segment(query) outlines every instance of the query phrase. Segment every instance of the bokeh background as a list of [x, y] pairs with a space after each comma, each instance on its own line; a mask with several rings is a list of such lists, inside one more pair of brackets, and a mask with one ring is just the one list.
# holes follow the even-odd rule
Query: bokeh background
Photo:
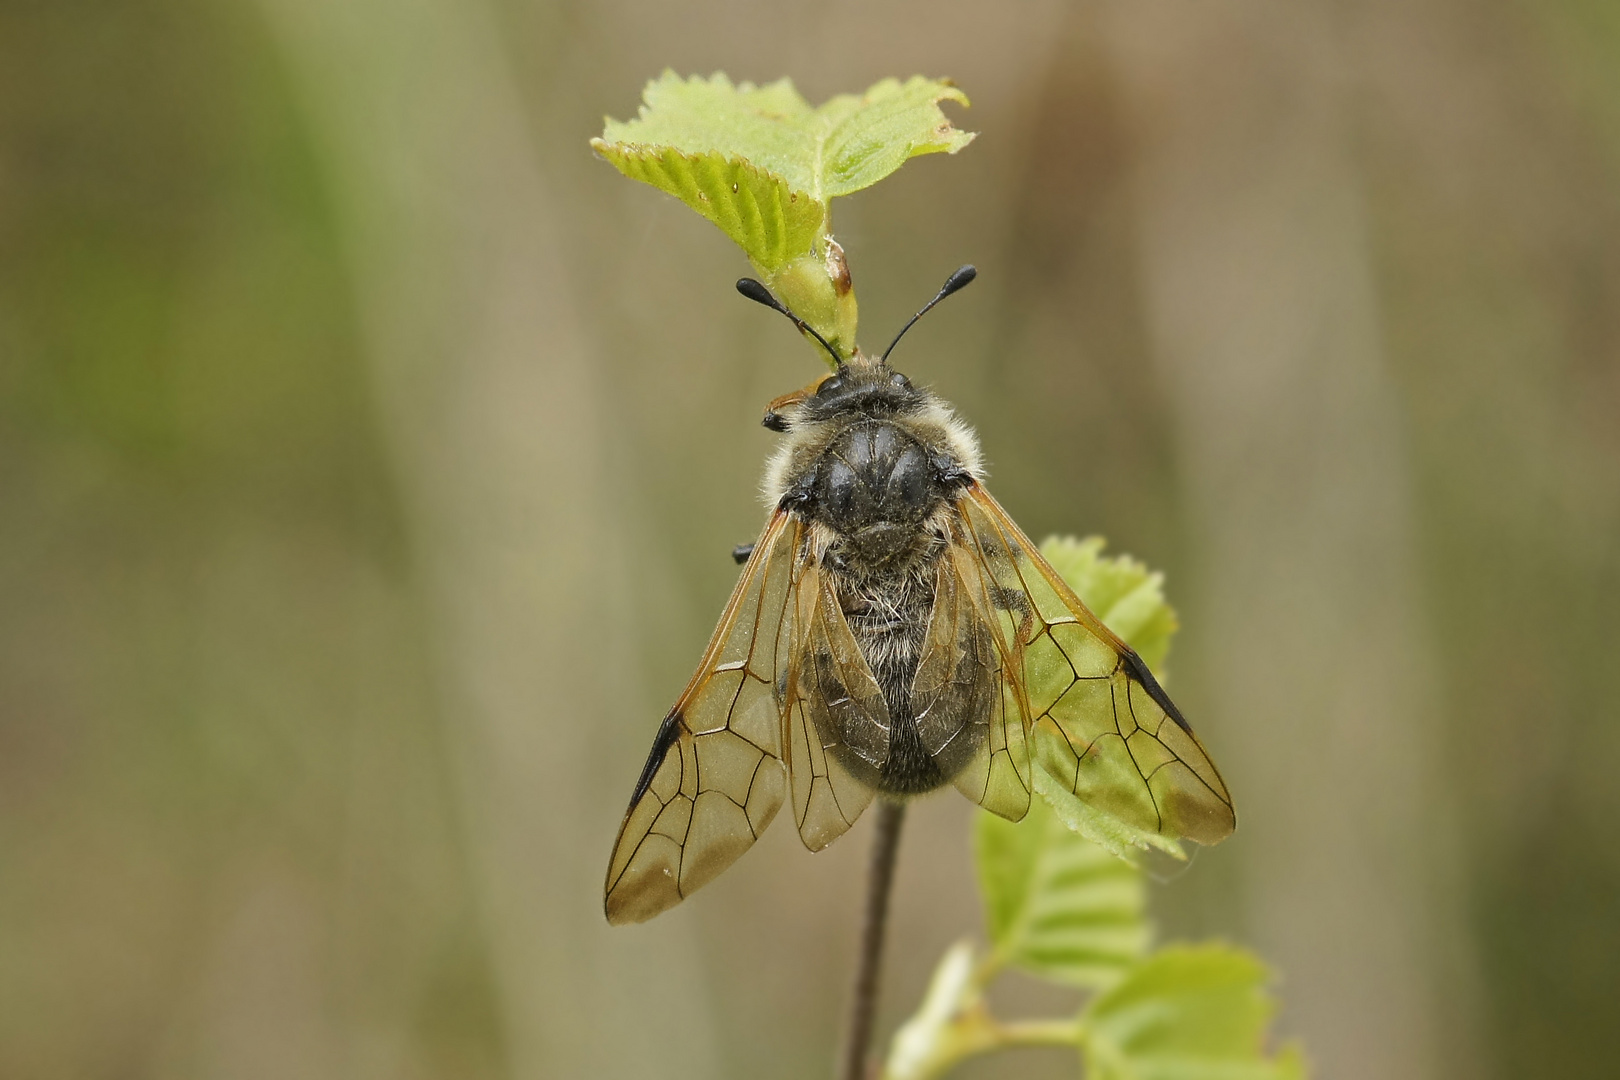
[[[743, 257], [694, 213], [593, 158], [585, 142], [663, 68], [765, 81], [789, 73], [812, 100], [914, 72], [955, 77], [975, 103], [956, 118], [982, 136], [957, 158], [927, 157], [834, 208], [872, 343], [887, 337], [959, 262], [977, 262], [981, 281], [920, 324], [895, 359], [978, 424], [999, 496], [1031, 533], [1098, 533], [1163, 570], [1185, 625], [1169, 662], [1177, 690], [1238, 794], [1242, 830], [1153, 897], [1164, 932], [1252, 944], [1279, 971], [1282, 1033], [1304, 1038], [1322, 1078], [1608, 1078], [1620, 1063], [1620, 658], [1620, 8], [1603, 0], [1094, 0], [579, 3], [513, 0], [3, 0], [0, 4], [0, 1077], [286, 1078], [821, 1077], [829, 1073], [851, 967], [866, 827], [814, 858], [781, 826], [701, 897], [643, 927], [609, 930], [598, 907], [606, 853], [656, 723], [688, 675], [736, 574], [727, 552], [759, 528], [760, 405], [818, 370], [788, 327], [733, 295]], [[977, 928], [964, 801], [948, 794], [916, 808], [902, 852], [883, 1024], [910, 1012], [940, 951]], [[1065, 1054], [1031, 1050], [962, 1070], [969, 1077], [1073, 1076]], [[1014, 984], [1006, 1009], [1066, 1007], [1064, 999]]]

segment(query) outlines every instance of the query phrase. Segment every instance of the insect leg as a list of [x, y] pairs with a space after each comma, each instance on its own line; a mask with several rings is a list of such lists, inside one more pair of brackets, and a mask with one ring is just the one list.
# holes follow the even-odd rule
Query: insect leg
[[739, 565], [745, 564], [750, 557], [755, 547], [755, 543], [749, 543], [736, 546], [732, 550], [731, 554], [735, 562]]

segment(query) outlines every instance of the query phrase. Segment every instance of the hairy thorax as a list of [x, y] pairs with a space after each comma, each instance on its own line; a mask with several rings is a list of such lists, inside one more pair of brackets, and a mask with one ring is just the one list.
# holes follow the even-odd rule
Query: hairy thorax
[[942, 545], [927, 529], [927, 521], [945, 499], [927, 450], [893, 420], [864, 418], [844, 428], [828, 446], [816, 471], [809, 505], [812, 521], [825, 527], [834, 538], [823, 556], [823, 566], [858, 583], [903, 580]]

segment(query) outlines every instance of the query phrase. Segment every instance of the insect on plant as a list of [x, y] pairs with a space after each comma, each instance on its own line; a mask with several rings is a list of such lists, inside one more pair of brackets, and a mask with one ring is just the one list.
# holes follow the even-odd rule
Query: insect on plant
[[[1215, 844], [1236, 828], [1232, 799], [1214, 763], [1145, 661], [1079, 599], [1086, 592], [1150, 656], [1161, 660], [1175, 623], [1152, 573], [1127, 559], [1098, 560], [1101, 542], [1049, 541], [1050, 564], [987, 491], [977, 436], [938, 395], [889, 366], [892, 352], [920, 317], [976, 278], [973, 266], [959, 268], [877, 356], [857, 347], [855, 295], [843, 251], [830, 234], [831, 200], [873, 185], [919, 154], [957, 152], [975, 137], [954, 127], [939, 103], [968, 101], [948, 79], [889, 79], [812, 107], [786, 79], [763, 86], [667, 73], [646, 85], [638, 117], [608, 122], [593, 148], [622, 172], [680, 199], [741, 246], [758, 275], [737, 282], [741, 294], [786, 316], [829, 363], [830, 374], [767, 404], [763, 424], [783, 437], [766, 468], [767, 521], [756, 543], [735, 549], [741, 575], [694, 675], [658, 729], [612, 849], [603, 895], [610, 923], [642, 922], [674, 906], [736, 862], [787, 804], [802, 842], [814, 852], [833, 842], [877, 802], [860, 952], [840, 1068], [844, 1080], [866, 1077], [889, 892], [905, 805], [913, 797], [951, 785], [988, 811], [974, 825], [992, 949], [980, 959], [965, 941], [945, 954], [922, 1008], [897, 1034], [883, 1075], [890, 1080], [928, 1080], [965, 1057], [1016, 1044], [1073, 1046], [1100, 1080], [1196, 1061], [1257, 1068], [1244, 1076], [1303, 1077], [1299, 1056], [1263, 1054], [1264, 967], [1237, 949], [1149, 950], [1136, 854], [1151, 848], [1184, 859], [1178, 840]], [[984, 1006], [984, 987], [1005, 964], [1094, 992], [1074, 1020], [1002, 1024]], [[1171, 1024], [1163, 1029], [1134, 1020], [1143, 1001]], [[1127, 613], [1122, 596], [1148, 602]]]
[[1141, 658], [1087, 609], [985, 488], [978, 439], [945, 402], [887, 364], [894, 347], [923, 313], [976, 277], [973, 266], [963, 266], [876, 357], [839, 351], [753, 278], [737, 282], [742, 295], [781, 312], [824, 347], [836, 369], [817, 382], [770, 402], [763, 423], [786, 437], [765, 470], [769, 518], [742, 572], [696, 673], [660, 726], [614, 846], [604, 892], [609, 922], [639, 922], [666, 910], [718, 875], [750, 847], [788, 799], [804, 846], [818, 851], [847, 831], [874, 799], [901, 800], [951, 784], [987, 810], [1014, 821], [1027, 814], [1032, 791], [1031, 752], [1038, 731], [1044, 767], [1088, 804], [1148, 832], [1213, 845], [1236, 827], [1232, 800], [1210, 756]]

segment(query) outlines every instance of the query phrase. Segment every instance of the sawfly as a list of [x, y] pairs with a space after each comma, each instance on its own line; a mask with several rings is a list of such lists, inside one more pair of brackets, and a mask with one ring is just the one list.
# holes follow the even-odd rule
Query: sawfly
[[848, 830], [874, 798], [903, 799], [951, 785], [991, 812], [1016, 821], [1028, 812], [1033, 759], [1090, 806], [1146, 831], [1213, 845], [1235, 829], [1233, 801], [1211, 758], [1145, 663], [1082, 603], [986, 489], [977, 437], [943, 400], [888, 366], [888, 355], [919, 317], [976, 276], [964, 265], [902, 329], [882, 356], [842, 355], [754, 279], [740, 280], [740, 293], [787, 316], [828, 351], [836, 371], [768, 405], [763, 424], [785, 437], [766, 469], [767, 523], [755, 544], [736, 550], [744, 569], [695, 674], [659, 728], [613, 848], [605, 886], [605, 912], [610, 923], [642, 922], [678, 903], [736, 861], [788, 801], [803, 844], [818, 851]]

